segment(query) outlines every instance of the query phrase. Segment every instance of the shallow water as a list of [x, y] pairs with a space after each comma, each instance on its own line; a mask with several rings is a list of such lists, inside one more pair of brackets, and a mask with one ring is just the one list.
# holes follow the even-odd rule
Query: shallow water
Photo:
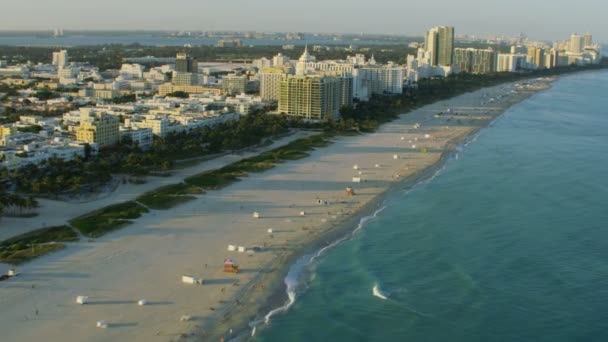
[[257, 327], [256, 341], [608, 341], [608, 131], [608, 72], [595, 72], [564, 77], [549, 90], [513, 107], [480, 134], [476, 141], [463, 148], [435, 178], [412, 189], [391, 194], [384, 204], [386, 208], [349, 239], [322, 253], [298, 278], [295, 301], [289, 309], [272, 316], [268, 324]]

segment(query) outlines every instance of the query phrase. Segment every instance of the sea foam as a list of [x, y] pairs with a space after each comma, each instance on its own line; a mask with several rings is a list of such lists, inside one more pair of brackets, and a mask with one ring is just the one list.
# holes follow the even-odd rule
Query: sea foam
[[387, 206], [382, 206], [371, 215], [367, 216], [361, 218], [357, 226], [351, 233], [318, 250], [317, 252], [303, 256], [295, 263], [291, 266], [284, 280], [286, 287], [286, 291], [288, 298], [287, 302], [283, 305], [268, 312], [262, 320], [257, 320], [250, 323], [249, 326], [252, 327], [252, 334], [255, 334], [255, 327], [261, 323], [268, 324], [274, 315], [285, 312], [292, 307], [296, 300], [296, 290], [298, 285], [298, 281], [303, 271], [328, 250], [350, 239], [360, 231], [364, 227], [366, 223], [378, 216]]
[[380, 289], [378, 284], [375, 284], [372, 290], [373, 295], [384, 300], [386, 300], [388, 299], [387, 294], [386, 294]]

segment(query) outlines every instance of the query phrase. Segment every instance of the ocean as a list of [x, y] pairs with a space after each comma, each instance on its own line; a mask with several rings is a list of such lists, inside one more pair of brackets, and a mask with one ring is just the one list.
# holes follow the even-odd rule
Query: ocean
[[375, 214], [365, 218], [352, 236], [295, 264], [286, 278], [294, 303], [272, 313], [268, 323], [256, 326], [254, 341], [552, 341], [608, 341], [608, 95], [608, 71], [567, 76], [556, 82], [552, 88], [514, 106], [460, 148], [435, 175], [409, 189], [398, 189], [388, 195]]

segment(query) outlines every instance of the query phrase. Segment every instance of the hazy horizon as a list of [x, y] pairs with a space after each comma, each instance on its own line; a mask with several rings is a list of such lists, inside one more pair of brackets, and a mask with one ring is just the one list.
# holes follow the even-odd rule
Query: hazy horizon
[[[68, 30], [94, 30], [221, 31], [239, 31], [384, 34], [419, 36], [430, 27], [441, 25], [455, 26], [457, 35], [472, 35], [485, 38], [488, 34], [512, 36], [524, 33], [532, 39], [545, 40], [566, 40], [572, 32], [592, 33], [596, 42], [608, 42], [608, 26], [603, 17], [608, 7], [603, 1], [589, 0], [574, 7], [562, 0], [532, 2], [521, 0], [516, 0], [506, 3], [488, 3], [481, 0], [460, 0], [455, 7], [454, 1], [435, 0], [432, 7], [427, 3], [397, 3], [387, 0], [378, 0], [373, 2], [354, 0], [336, 0], [332, 1], [310, 0], [299, 4], [276, 0], [217, 2], [209, 3], [193, 0], [178, 0], [171, 2], [133, 0], [128, 2], [116, 0], [106, 0], [102, 6], [97, 2], [87, 2], [80, 0], [59, 0], [53, 1], [24, 0], [3, 5], [4, 13], [10, 13], [0, 24], [0, 31], [46, 30], [57, 28]], [[297, 8], [297, 17], [291, 14]]]

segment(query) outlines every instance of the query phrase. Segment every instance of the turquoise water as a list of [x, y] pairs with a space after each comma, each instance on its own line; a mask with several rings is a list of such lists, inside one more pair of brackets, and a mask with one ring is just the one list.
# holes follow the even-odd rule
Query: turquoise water
[[[351, 238], [321, 254], [299, 278], [296, 301], [286, 312], [274, 314], [268, 325], [258, 327], [254, 341], [608, 341], [608, 71], [566, 77], [554, 84], [553, 88], [513, 107], [480, 134], [475, 141], [462, 148], [435, 177], [409, 191], [400, 191], [389, 196], [382, 211]], [[372, 295], [374, 285], [387, 299]]]

